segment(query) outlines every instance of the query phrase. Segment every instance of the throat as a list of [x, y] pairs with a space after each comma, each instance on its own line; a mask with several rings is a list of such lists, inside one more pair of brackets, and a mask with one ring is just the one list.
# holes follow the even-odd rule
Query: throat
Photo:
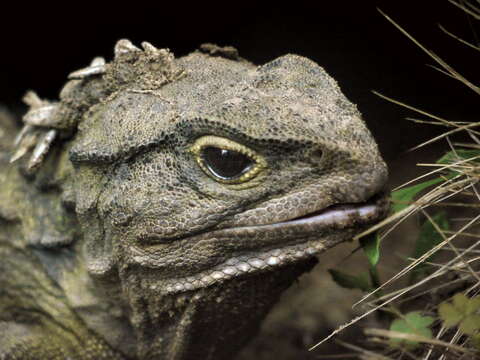
[[[216, 284], [192, 291], [166, 295], [159, 297], [151, 292], [150, 287], [146, 288], [137, 285], [134, 290], [130, 285], [129, 297], [132, 310], [132, 321], [137, 337], [137, 356], [141, 358], [177, 360], [202, 359], [229, 359], [257, 333], [261, 322], [271, 308], [278, 300], [282, 292], [288, 288], [299, 276], [312, 268], [318, 262], [314, 257], [301, 262], [278, 268], [274, 272], [258, 273]], [[142, 284], [142, 282], [133, 281], [137, 284]], [[128, 280], [134, 280], [131, 275]]]

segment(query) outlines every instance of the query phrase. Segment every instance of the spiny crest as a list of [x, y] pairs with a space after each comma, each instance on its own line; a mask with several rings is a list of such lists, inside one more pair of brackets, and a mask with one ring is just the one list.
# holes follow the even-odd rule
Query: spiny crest
[[33, 91], [28, 91], [23, 100], [30, 108], [23, 118], [24, 125], [15, 140], [13, 154], [9, 162], [13, 162], [32, 152], [25, 169], [32, 174], [42, 163], [52, 144], [56, 138], [67, 138], [72, 136], [86, 111], [93, 106], [114, 93], [127, 88], [138, 90], [155, 90], [170, 82], [177, 80], [184, 75], [183, 69], [175, 63], [173, 54], [167, 49], [158, 49], [146, 41], [141, 44], [143, 50], [134, 46], [129, 40], [123, 39], [116, 43], [114, 51], [114, 58], [109, 64], [101, 57], [95, 57], [88, 67], [73, 72], [67, 77], [71, 80], [66, 83], [60, 93], [60, 101], [48, 101], [40, 99]]
[[111, 84], [120, 87], [127, 85], [136, 89], [145, 90], [156, 89], [183, 76], [183, 69], [178, 66], [174, 61], [174, 55], [167, 49], [158, 49], [146, 41], [141, 43], [143, 51], [136, 47], [129, 40], [119, 40], [115, 47], [115, 60], [107, 66], [105, 70], [105, 77]]

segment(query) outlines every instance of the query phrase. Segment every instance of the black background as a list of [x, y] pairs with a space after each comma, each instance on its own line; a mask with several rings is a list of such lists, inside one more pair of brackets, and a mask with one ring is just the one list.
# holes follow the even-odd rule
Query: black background
[[35, 89], [41, 97], [56, 98], [69, 72], [86, 66], [95, 55], [111, 58], [114, 44], [120, 38], [128, 38], [138, 45], [144, 39], [159, 47], [168, 47], [178, 56], [187, 54], [205, 42], [235, 46], [243, 57], [255, 63], [261, 64], [286, 53], [295, 53], [309, 57], [325, 68], [340, 84], [344, 92], [361, 110], [387, 158], [392, 158], [401, 151], [431, 136], [437, 130], [430, 126], [412, 124], [403, 118], [415, 114], [374, 96], [371, 92], [374, 88], [384, 94], [452, 120], [476, 120], [475, 107], [478, 103], [477, 95], [458, 82], [426, 66], [435, 63], [396, 29], [375, 8], [379, 7], [397, 21], [427, 47], [433, 50], [473, 82], [478, 79], [478, 52], [459, 43], [439, 30], [438, 23], [467, 40], [476, 44], [475, 30], [478, 25], [447, 0], [415, 1], [317, 1], [308, 2], [291, 1], [284, 5], [277, 3], [224, 2], [220, 4], [197, 2], [192, 5], [186, 2], [146, 2], [110, 3], [64, 2], [61, 6], [38, 1], [35, 6], [20, 2], [2, 10], [0, 26], [0, 102], [15, 110], [22, 110], [21, 97], [27, 89]]

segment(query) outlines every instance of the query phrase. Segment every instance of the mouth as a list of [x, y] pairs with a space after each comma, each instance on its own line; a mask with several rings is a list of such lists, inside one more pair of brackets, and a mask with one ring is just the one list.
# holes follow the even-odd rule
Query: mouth
[[245, 229], [266, 230], [271, 231], [279, 228], [284, 229], [301, 227], [303, 229], [308, 226], [317, 231], [326, 228], [343, 228], [370, 223], [375, 220], [383, 216], [388, 209], [389, 204], [386, 195], [382, 193], [376, 195], [364, 203], [338, 204], [332, 205], [324, 209], [295, 218], [271, 224], [240, 227], [231, 229], [236, 231]]
[[[270, 271], [275, 268], [308, 259], [343, 241], [350, 239], [360, 231], [381, 220], [388, 214], [389, 202], [385, 193], [379, 193], [363, 203], [345, 204], [336, 204], [315, 212], [296, 218], [271, 224], [236, 227], [214, 231], [210, 235], [218, 238], [233, 239], [245, 238], [243, 239], [255, 238], [251, 249], [243, 249], [243, 251], [233, 252], [233, 256], [211, 268], [190, 276], [182, 278], [168, 279], [162, 292], [169, 294], [193, 290], [204, 287], [233, 278], [259, 272]], [[278, 239], [282, 240], [280, 245]]]

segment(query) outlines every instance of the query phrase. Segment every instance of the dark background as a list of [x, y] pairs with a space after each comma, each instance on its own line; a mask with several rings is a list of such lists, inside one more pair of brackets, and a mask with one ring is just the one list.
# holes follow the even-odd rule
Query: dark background
[[[178, 57], [187, 54], [206, 42], [235, 46], [243, 57], [259, 65], [286, 53], [295, 53], [309, 57], [325, 68], [339, 83], [344, 93], [359, 107], [390, 165], [392, 185], [398, 185], [424, 169], [414, 168], [413, 163], [438, 158], [446, 147], [445, 142], [421, 152], [403, 156], [403, 151], [433, 136], [444, 128], [414, 124], [405, 120], [405, 116], [418, 116], [412, 112], [377, 97], [371, 91], [376, 90], [386, 95], [451, 120], [462, 121], [478, 121], [478, 95], [460, 83], [425, 65], [435, 63], [379, 14], [375, 7], [381, 8], [427, 47], [435, 52], [474, 83], [478, 83], [479, 54], [442, 33], [438, 27], [439, 22], [450, 31], [471, 42], [478, 43], [475, 31], [479, 31], [477, 24], [447, 0], [389, 1], [385, 0], [341, 1], [316, 0], [311, 2], [289, 1], [285, 6], [279, 3], [223, 1], [222, 5], [202, 2], [147, 3], [138, 1], [108, 3], [77, 1], [54, 5], [42, 1], [32, 5], [25, 2], [9, 3], [10, 9], [3, 4], [0, 13], [0, 102], [19, 114], [25, 109], [20, 100], [27, 89], [35, 89], [41, 97], [55, 99], [69, 72], [86, 66], [95, 55], [111, 58], [115, 42], [121, 38], [128, 38], [138, 45], [145, 40], [159, 47], [169, 47]], [[312, 292], [301, 293], [296, 287], [286, 299], [282, 308], [271, 317], [266, 336], [258, 338], [244, 358], [271, 359], [307, 357], [305, 349], [325, 336], [344, 320], [327, 320], [341, 311], [350, 311], [353, 295], [333, 284], [325, 275], [325, 268], [338, 266], [338, 262], [349, 254], [352, 248], [342, 248], [340, 253], [330, 252], [323, 258], [316, 274], [299, 282]], [[388, 245], [388, 267], [393, 268], [395, 249], [392, 244], [401, 244], [408, 230]], [[295, 329], [299, 317], [309, 319], [314, 318], [315, 327], [307, 331]], [[294, 342], [292, 357], [282, 344]], [[364, 339], [357, 328], [349, 340]], [[309, 358], [332, 351], [323, 347]]]
[[125, 37], [137, 44], [146, 39], [158, 47], [168, 47], [178, 56], [187, 54], [205, 42], [236, 46], [243, 57], [255, 63], [261, 64], [285, 53], [296, 53], [313, 59], [326, 69], [340, 84], [344, 92], [361, 110], [387, 158], [392, 158], [405, 149], [433, 135], [437, 129], [431, 126], [415, 125], [403, 119], [413, 113], [383, 100], [372, 94], [371, 89], [452, 120], [473, 120], [478, 99], [474, 93], [458, 82], [426, 66], [434, 62], [381, 16], [375, 7], [380, 7], [425, 45], [434, 51], [473, 81], [478, 80], [478, 54], [439, 31], [438, 23], [467, 40], [476, 43], [475, 26], [462, 11], [445, 0], [399, 1], [364, 0], [360, 1], [313, 1], [309, 3], [291, 1], [284, 5], [277, 3], [223, 2], [223, 5], [210, 3], [165, 2], [143, 3], [139, 1], [109, 3], [65, 2], [61, 6], [38, 1], [36, 5], [20, 3], [1, 11], [0, 36], [2, 47], [0, 54], [0, 102], [15, 110], [22, 110], [21, 97], [27, 89], [35, 89], [41, 97], [55, 99], [69, 72], [87, 65], [95, 55], [111, 58], [114, 44], [119, 39]]

